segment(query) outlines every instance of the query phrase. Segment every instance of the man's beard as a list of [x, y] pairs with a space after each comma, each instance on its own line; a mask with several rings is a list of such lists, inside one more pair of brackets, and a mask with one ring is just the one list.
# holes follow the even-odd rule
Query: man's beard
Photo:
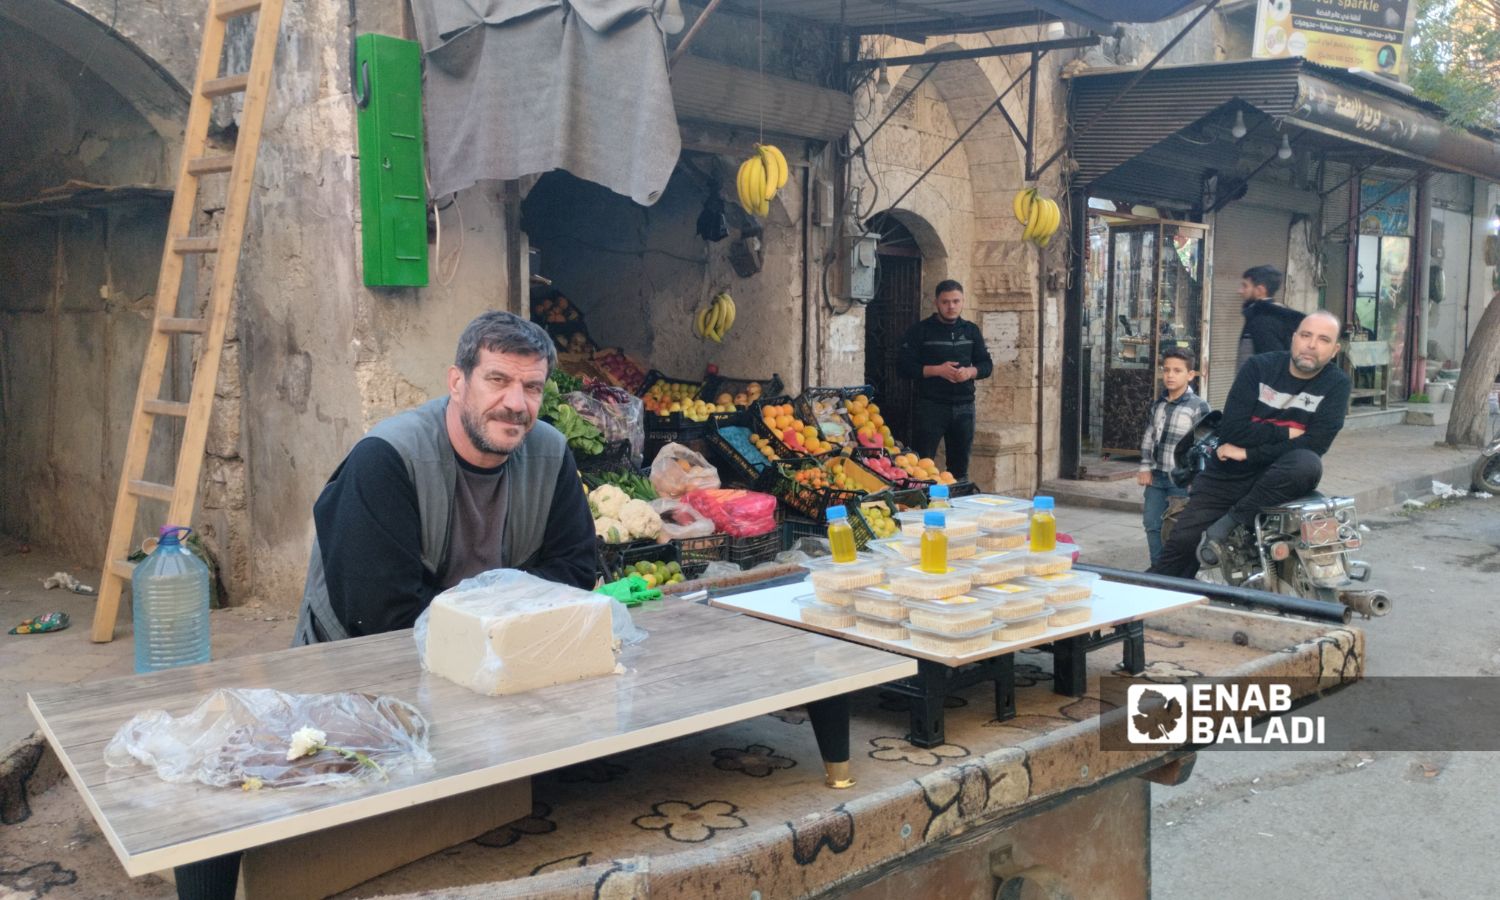
[[502, 447], [495, 444], [485, 434], [483, 427], [486, 420], [491, 419], [520, 426], [523, 430], [523, 434], [528, 431], [532, 421], [526, 414], [517, 414], [501, 413], [483, 418], [469, 410], [464, 410], [461, 415], [461, 422], [467, 436], [476, 449], [484, 453], [498, 455], [507, 455], [515, 450], [515, 445], [508, 447]]
[[1311, 363], [1304, 364], [1303, 360], [1307, 357], [1299, 357], [1294, 355], [1292, 358], [1292, 364], [1300, 373], [1312, 375], [1320, 372], [1325, 367], [1326, 363], [1318, 363], [1314, 357]]

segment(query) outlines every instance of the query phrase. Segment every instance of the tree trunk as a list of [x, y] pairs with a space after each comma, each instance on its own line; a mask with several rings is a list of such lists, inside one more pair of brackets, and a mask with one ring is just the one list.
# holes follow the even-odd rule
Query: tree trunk
[[1482, 446], [1489, 437], [1488, 395], [1500, 370], [1500, 294], [1497, 294], [1487, 305], [1463, 358], [1461, 371], [1456, 385], [1445, 442], [1453, 446]]

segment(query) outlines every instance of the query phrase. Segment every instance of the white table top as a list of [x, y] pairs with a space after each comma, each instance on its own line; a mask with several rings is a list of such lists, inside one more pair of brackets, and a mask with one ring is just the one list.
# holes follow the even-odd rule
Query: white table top
[[[917, 665], [909, 659], [698, 604], [670, 598], [635, 611], [635, 620], [650, 636], [621, 655], [627, 674], [600, 677], [509, 696], [485, 697], [421, 670], [410, 630], [39, 692], [28, 696], [29, 707], [128, 873], [137, 876], [536, 774], [913, 675]], [[102, 751], [117, 729], [138, 712], [155, 708], [180, 716], [220, 687], [263, 687], [302, 693], [360, 691], [393, 696], [416, 705], [429, 720], [433, 768], [411, 776], [354, 788], [317, 787], [254, 791], [166, 783], [144, 766], [110, 770]]]
[[795, 598], [811, 594], [812, 586], [806, 582], [713, 599], [712, 605], [900, 654], [953, 666], [959, 666], [1170, 611], [1207, 602], [1202, 596], [1101, 580], [1096, 584], [1090, 620], [1075, 625], [1051, 628], [1039, 635], [1025, 640], [994, 643], [984, 650], [960, 656], [946, 656], [916, 649], [909, 640], [886, 641], [860, 633], [853, 628], [843, 629], [816, 626], [801, 621], [799, 608], [794, 602]]

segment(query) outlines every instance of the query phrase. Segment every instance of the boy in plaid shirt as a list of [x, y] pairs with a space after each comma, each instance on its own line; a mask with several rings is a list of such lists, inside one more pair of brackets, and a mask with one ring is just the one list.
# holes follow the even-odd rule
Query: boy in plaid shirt
[[1141, 445], [1141, 461], [1137, 481], [1144, 489], [1143, 525], [1146, 532], [1151, 562], [1155, 566], [1162, 551], [1161, 528], [1169, 497], [1187, 495], [1189, 491], [1175, 485], [1170, 478], [1176, 446], [1210, 410], [1209, 404], [1193, 392], [1189, 384], [1197, 375], [1193, 354], [1184, 348], [1172, 347], [1163, 352], [1160, 364], [1164, 392], [1152, 405]]

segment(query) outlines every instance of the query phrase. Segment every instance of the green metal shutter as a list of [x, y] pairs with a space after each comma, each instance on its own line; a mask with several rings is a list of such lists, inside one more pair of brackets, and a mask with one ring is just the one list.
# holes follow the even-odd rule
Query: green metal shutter
[[371, 286], [422, 286], [428, 283], [427, 209], [424, 171], [420, 49], [417, 43], [377, 34], [365, 34], [357, 37], [355, 83], [364, 94], [358, 117], [364, 285]]

